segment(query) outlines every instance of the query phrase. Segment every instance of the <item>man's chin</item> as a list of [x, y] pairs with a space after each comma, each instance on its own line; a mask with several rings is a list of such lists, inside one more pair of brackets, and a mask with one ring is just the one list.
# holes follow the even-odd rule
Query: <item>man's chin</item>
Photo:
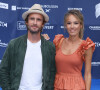
[[37, 34], [41, 31], [40, 30], [34, 31], [30, 30], [30, 33], [33, 34]]

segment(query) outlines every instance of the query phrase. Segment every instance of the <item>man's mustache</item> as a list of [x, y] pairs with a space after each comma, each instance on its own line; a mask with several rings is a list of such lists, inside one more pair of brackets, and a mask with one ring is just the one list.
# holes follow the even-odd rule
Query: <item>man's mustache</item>
[[36, 25], [31, 25], [31, 27], [39, 27]]

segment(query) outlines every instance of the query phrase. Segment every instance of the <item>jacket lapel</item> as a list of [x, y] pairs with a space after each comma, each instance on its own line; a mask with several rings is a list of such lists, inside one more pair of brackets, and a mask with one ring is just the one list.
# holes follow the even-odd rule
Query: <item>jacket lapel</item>
[[47, 76], [46, 73], [47, 75], [47, 71], [49, 66], [48, 67], [49, 63], [48, 65], [49, 62], [48, 57], [49, 59], [48, 54], [51, 54], [49, 53], [48, 52], [48, 44], [47, 46], [46, 41], [41, 35], [41, 46], [42, 58], [42, 72], [43, 78], [47, 78], [44, 76]]
[[20, 55], [18, 56], [20, 56], [19, 60], [20, 58], [19, 63], [20, 61], [19, 65], [20, 63], [20, 72], [22, 75], [24, 61], [26, 52], [27, 46], [27, 36], [26, 34], [23, 38], [22, 42], [23, 44], [22, 43], [20, 47], [19, 45], [20, 49], [19, 48], [20, 52], [19, 50]]
[[44, 63], [46, 59], [45, 54], [45, 42], [43, 37], [41, 35], [41, 46], [42, 58], [42, 76], [44, 76], [44, 71], [45, 65], [44, 67], [45, 64]]

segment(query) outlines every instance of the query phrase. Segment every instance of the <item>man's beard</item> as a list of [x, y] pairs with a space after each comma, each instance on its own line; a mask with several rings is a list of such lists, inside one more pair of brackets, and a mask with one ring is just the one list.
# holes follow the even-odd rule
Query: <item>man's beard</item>
[[27, 28], [30, 32], [32, 34], [37, 34], [42, 31], [42, 27], [37, 29], [38, 30], [34, 31], [29, 27], [31, 26], [27, 26]]
[[39, 28], [37, 31], [34, 31], [30, 29], [27, 30], [29, 30], [31, 34], [37, 34], [41, 31], [40, 30]]

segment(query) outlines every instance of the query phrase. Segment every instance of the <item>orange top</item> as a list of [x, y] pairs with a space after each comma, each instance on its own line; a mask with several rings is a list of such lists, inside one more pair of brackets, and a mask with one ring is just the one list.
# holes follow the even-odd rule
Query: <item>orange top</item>
[[[69, 55], [64, 55], [66, 54], [62, 53], [61, 48], [61, 44], [58, 50], [56, 50], [56, 54], [55, 58], [56, 62], [57, 73], [56, 74], [54, 87], [60, 89], [72, 89], [76, 90], [81, 89], [85, 89], [85, 84], [81, 73], [83, 62], [85, 61], [84, 54], [85, 50], [86, 50], [91, 47], [92, 47], [92, 48], [94, 52], [95, 46], [95, 45], [91, 39], [87, 38], [86, 40], [83, 40], [81, 44], [78, 48], [74, 53]], [[57, 49], [58, 46], [61, 39], [62, 39], [62, 41], [64, 40], [64, 36], [61, 34], [57, 35], [56, 34], [54, 41], [53, 41], [55, 45], [56, 49]]]

